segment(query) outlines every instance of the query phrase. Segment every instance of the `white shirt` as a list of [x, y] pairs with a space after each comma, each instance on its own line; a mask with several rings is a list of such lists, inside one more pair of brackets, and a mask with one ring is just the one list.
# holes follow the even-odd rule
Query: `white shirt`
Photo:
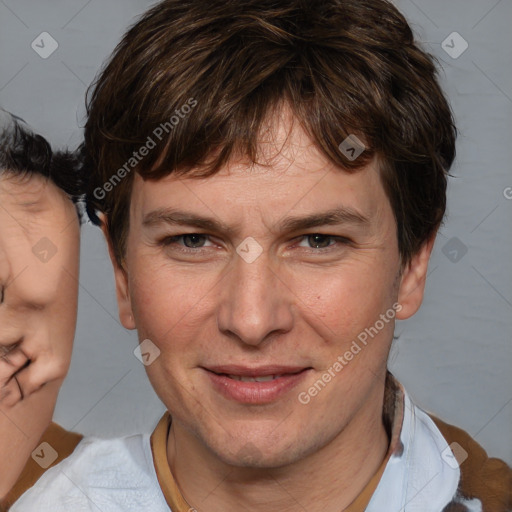
[[[23, 494], [11, 508], [11, 512], [170, 512], [169, 507], [159, 485], [152, 454], [149, 435], [136, 435], [112, 440], [84, 438], [69, 457], [46, 472], [33, 487]], [[403, 399], [403, 420], [397, 435], [400, 439], [387, 463], [377, 488], [365, 512], [442, 512], [446, 505], [458, 503], [465, 506], [468, 512], [482, 512], [482, 505], [479, 499], [467, 500], [457, 497], [457, 489], [460, 478], [460, 470], [453, 453], [446, 440], [428, 414], [413, 404], [407, 392], [400, 386]]]
[[21, 496], [11, 508], [10, 512], [170, 512], [160, 487], [154, 467], [149, 434], [131, 436], [110, 440], [94, 438], [86, 438], [81, 441], [70, 456], [49, 470], [27, 491]]

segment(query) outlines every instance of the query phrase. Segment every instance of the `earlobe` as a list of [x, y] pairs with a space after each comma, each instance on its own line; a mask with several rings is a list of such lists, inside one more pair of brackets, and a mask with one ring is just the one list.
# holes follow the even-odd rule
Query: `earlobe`
[[409, 318], [417, 312], [422, 302], [424, 294], [428, 265], [435, 239], [435, 234], [423, 244], [417, 253], [412, 256], [411, 260], [403, 270], [400, 282], [398, 294], [398, 302], [401, 306], [401, 310], [397, 310], [396, 319], [403, 320]]
[[134, 330], [136, 327], [132, 310], [131, 303], [128, 280], [128, 276], [125, 269], [117, 262], [107, 228], [106, 219], [105, 215], [100, 213], [99, 217], [101, 221], [101, 228], [106, 239], [110, 257], [113, 267], [115, 280], [116, 294], [118, 305], [119, 317], [122, 325], [127, 329]]

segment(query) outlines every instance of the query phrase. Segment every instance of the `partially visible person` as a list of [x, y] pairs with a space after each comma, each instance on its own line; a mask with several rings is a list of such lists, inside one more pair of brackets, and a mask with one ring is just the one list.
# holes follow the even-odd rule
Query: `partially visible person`
[[41, 136], [34, 133], [24, 121], [0, 108], [0, 462], [0, 497], [4, 496], [14, 485], [28, 457], [51, 422], [58, 391], [68, 370], [76, 324], [79, 270], [80, 224], [82, 217], [79, 200], [84, 183], [79, 174], [76, 158], [69, 152], [53, 152], [48, 142]]

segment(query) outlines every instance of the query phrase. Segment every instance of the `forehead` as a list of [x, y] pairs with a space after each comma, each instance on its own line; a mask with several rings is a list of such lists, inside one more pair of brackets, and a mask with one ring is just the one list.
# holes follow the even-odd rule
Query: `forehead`
[[363, 216], [371, 218], [378, 216], [385, 210], [390, 211], [390, 205], [381, 182], [378, 162], [376, 158], [367, 165], [357, 170], [347, 171], [337, 166], [320, 151], [298, 122], [287, 110], [283, 109], [278, 116], [271, 119], [263, 126], [259, 140], [257, 164], [242, 158], [230, 162], [215, 174], [206, 178], [200, 178], [171, 174], [157, 181], [143, 180], [136, 172], [134, 179], [131, 202], [132, 220], [139, 224], [148, 213], [155, 209], [168, 207], [192, 209], [204, 215], [221, 216], [240, 223], [254, 219], [256, 212], [272, 224], [285, 213], [313, 213], [323, 210], [343, 207], [359, 212]]
[[49, 201], [52, 191], [48, 186], [49, 183], [47, 179], [40, 175], [33, 173], [22, 174], [2, 169], [0, 172], [0, 195], [2, 198], [2, 203], [11, 207], [24, 208], [37, 205], [42, 206]]
[[67, 195], [52, 182], [43, 176], [35, 173], [20, 174], [2, 170], [0, 174], [0, 218], [2, 223], [20, 227], [19, 221], [25, 226], [47, 225], [49, 226], [56, 225], [76, 219], [77, 215], [75, 205], [68, 199]]

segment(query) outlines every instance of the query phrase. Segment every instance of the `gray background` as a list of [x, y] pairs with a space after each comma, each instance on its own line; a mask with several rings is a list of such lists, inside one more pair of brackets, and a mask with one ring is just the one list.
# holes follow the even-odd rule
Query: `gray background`
[[[424, 305], [415, 317], [396, 326], [400, 337], [390, 356], [390, 367], [421, 406], [467, 431], [492, 454], [512, 463], [512, 230], [512, 188], [512, 72], [511, 0], [397, 0], [424, 46], [439, 58], [443, 68], [441, 78], [453, 106], [460, 131], [458, 157], [450, 179], [448, 217], [437, 240], [431, 263]], [[84, 92], [124, 31], [152, 2], [137, 0], [38, 0], [0, 0], [0, 105], [22, 117], [57, 146], [78, 145], [84, 120]], [[142, 366], [132, 353], [137, 344], [136, 333], [126, 331], [118, 322], [113, 277], [105, 243], [99, 229], [87, 223], [82, 229], [79, 315], [75, 347], [70, 372], [61, 392], [54, 419], [65, 427], [89, 434], [108, 436], [151, 430], [165, 409], [152, 391]], [[43, 32], [48, 32], [58, 43], [57, 51], [43, 60], [30, 45]], [[443, 48], [442, 42], [455, 30], [470, 45], [463, 54], [454, 59]], [[458, 36], [450, 36], [445, 44], [452, 53], [463, 48]]]

